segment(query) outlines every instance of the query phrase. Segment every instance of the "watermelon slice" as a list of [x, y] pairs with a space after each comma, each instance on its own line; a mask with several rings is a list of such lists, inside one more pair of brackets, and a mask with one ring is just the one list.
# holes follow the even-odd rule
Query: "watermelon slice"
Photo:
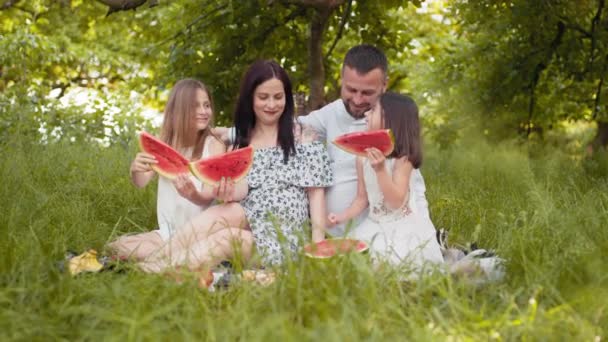
[[189, 167], [193, 174], [204, 183], [215, 186], [218, 185], [223, 176], [225, 178], [230, 178], [235, 182], [237, 182], [246, 176], [253, 163], [253, 155], [254, 151], [252, 145], [244, 148], [239, 149], [222, 154], [203, 159], [190, 163]]
[[146, 132], [141, 132], [139, 142], [141, 150], [154, 156], [158, 163], [151, 166], [157, 173], [166, 178], [173, 179], [180, 174], [189, 172], [189, 161], [184, 157], [180, 153], [164, 142], [150, 134]]
[[369, 247], [366, 242], [360, 240], [345, 238], [336, 238], [332, 239], [327, 239], [315, 244], [307, 244], [304, 248], [305, 255], [308, 257], [318, 259], [324, 259], [339, 255], [344, 255], [352, 252], [361, 253], [367, 251]]
[[350, 133], [339, 136], [332, 142], [337, 146], [345, 151], [356, 155], [363, 156], [367, 155], [365, 151], [368, 148], [374, 147], [381, 151], [386, 157], [394, 151], [394, 143], [395, 139], [393, 134], [390, 129], [383, 129], [381, 130], [367, 131]]

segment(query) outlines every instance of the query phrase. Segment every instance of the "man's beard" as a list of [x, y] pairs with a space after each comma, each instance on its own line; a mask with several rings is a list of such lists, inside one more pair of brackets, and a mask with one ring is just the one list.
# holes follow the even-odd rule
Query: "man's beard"
[[367, 108], [359, 113], [354, 113], [351, 109], [348, 103], [348, 102], [343, 100], [343, 101], [345, 108], [349, 115], [355, 119], [361, 119], [365, 117], [365, 113], [372, 107], [368, 108]]

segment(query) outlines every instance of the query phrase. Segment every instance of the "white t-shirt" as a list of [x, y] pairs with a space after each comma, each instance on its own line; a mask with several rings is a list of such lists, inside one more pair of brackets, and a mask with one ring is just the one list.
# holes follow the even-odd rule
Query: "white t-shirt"
[[[356, 195], [357, 187], [356, 156], [346, 152], [331, 143], [335, 138], [343, 134], [367, 130], [366, 119], [355, 119], [347, 112], [343, 100], [339, 99], [305, 116], [298, 117], [298, 121], [302, 124], [310, 126], [327, 141], [327, 147], [334, 174], [334, 185], [326, 190], [327, 212], [340, 213], [350, 206]], [[418, 169], [414, 169], [410, 182], [410, 188], [416, 204], [416, 210], [420, 215], [429, 218], [428, 203], [425, 196], [426, 189], [423, 177]], [[345, 229], [344, 225], [338, 225], [328, 231], [331, 235], [336, 236], [344, 235]], [[358, 225], [367, 215], [367, 210], [354, 220], [354, 226]]]
[[[159, 175], [157, 198], [157, 217], [159, 229], [157, 231], [163, 240], [168, 240], [177, 230], [181, 228], [192, 218], [207, 208], [207, 206], [200, 206], [181, 196], [174, 187], [171, 180]], [[209, 156], [209, 149], [210, 137], [207, 137], [204, 144], [204, 148], [202, 153], [201, 158]], [[197, 179], [194, 175], [190, 174], [189, 177], [197, 189], [202, 189], [202, 182]], [[193, 153], [191, 148], [184, 151], [179, 152], [188, 157]]]

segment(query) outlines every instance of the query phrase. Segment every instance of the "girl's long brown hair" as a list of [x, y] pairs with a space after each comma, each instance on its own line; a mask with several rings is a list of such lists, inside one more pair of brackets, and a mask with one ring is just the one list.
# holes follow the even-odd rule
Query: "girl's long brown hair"
[[[210, 130], [213, 125], [214, 109], [212, 97], [207, 87], [200, 81], [193, 79], [182, 79], [176, 83], [171, 91], [164, 113], [164, 119], [162, 124], [160, 137], [163, 141], [179, 151], [182, 151], [194, 142], [194, 146], [190, 160], [199, 159], [204, 148], [205, 139], [210, 135], [214, 136]], [[196, 132], [196, 137], [191, 137], [192, 129], [189, 127], [192, 123], [192, 119], [195, 114], [196, 98], [196, 92], [200, 89], [206, 93], [211, 104], [212, 114], [209, 124], [204, 130]]]
[[380, 103], [382, 108], [384, 127], [392, 130], [395, 138], [395, 148], [389, 158], [394, 158], [407, 157], [415, 168], [420, 168], [423, 159], [422, 152], [422, 146], [418, 108], [413, 99], [408, 96], [391, 92], [386, 92], [380, 98]]

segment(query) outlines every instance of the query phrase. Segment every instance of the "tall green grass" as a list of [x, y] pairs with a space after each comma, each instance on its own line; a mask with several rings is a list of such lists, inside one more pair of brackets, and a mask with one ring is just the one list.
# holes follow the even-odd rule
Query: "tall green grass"
[[373, 271], [364, 257], [356, 256], [328, 262], [302, 260], [288, 266], [286, 273], [268, 288], [240, 282], [228, 289], [211, 293], [197, 288], [192, 282], [179, 285], [162, 277], [135, 272], [91, 274], [73, 277], [60, 272], [56, 265], [66, 249], [84, 250], [92, 247], [101, 251], [108, 240], [120, 234], [155, 227], [155, 185], [136, 190], [128, 180], [128, 168], [135, 148], [101, 148], [68, 144], [42, 146], [6, 142], [0, 153], [0, 213], [0, 340], [120, 339], [141, 340], [179, 338], [197, 340], [417, 340], [594, 340], [605, 338], [608, 325], [608, 280], [606, 273], [608, 258], [608, 164], [604, 159], [580, 160], [553, 149], [529, 157], [531, 152], [517, 145], [496, 147], [480, 143], [454, 147], [446, 151], [429, 151], [423, 168], [434, 225], [449, 230], [451, 242], [464, 245], [475, 240], [480, 246], [493, 249], [508, 260], [506, 280], [479, 287], [441, 275], [429, 276], [416, 283], [401, 283], [399, 274], [387, 269]]

